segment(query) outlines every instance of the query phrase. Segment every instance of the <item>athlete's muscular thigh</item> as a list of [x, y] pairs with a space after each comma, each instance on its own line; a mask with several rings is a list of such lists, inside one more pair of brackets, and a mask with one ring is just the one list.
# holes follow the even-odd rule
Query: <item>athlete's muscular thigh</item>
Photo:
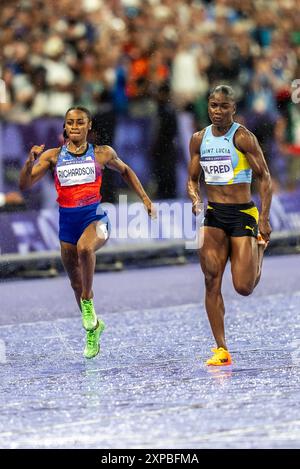
[[96, 251], [103, 246], [106, 242], [108, 238], [108, 233], [106, 229], [102, 230], [101, 227], [102, 223], [106, 228], [106, 225], [100, 221], [94, 221], [86, 228], [78, 241], [77, 245], [77, 249], [78, 253], [82, 252], [82, 251], [90, 249], [92, 252]]
[[203, 240], [203, 244], [199, 252], [201, 268], [205, 276], [206, 284], [218, 278], [221, 281], [228, 257], [229, 253], [229, 243], [228, 238], [225, 232], [218, 228], [208, 227], [206, 226], [202, 228], [204, 231]]
[[246, 295], [251, 293], [254, 287], [257, 276], [258, 266], [258, 251], [256, 238], [248, 236], [241, 237], [230, 237], [231, 243], [231, 267], [233, 283], [237, 291], [242, 294]]

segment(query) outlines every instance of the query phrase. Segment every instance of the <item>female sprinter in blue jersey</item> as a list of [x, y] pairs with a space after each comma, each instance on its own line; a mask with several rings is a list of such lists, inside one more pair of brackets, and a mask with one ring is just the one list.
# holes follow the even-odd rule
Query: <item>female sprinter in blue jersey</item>
[[[202, 201], [198, 179], [203, 171], [208, 201], [205, 217], [200, 249], [200, 264], [204, 274], [206, 291], [205, 304], [209, 320], [217, 346], [211, 359], [207, 360], [206, 364], [219, 366], [231, 364], [232, 360], [226, 345], [224, 322], [225, 309], [221, 292], [222, 278], [227, 261], [230, 257], [233, 286], [240, 295], [250, 295], [259, 281], [264, 251], [270, 238], [271, 228], [269, 221], [269, 213], [272, 195], [271, 178], [261, 149], [256, 138], [249, 130], [233, 121], [236, 108], [234, 93], [230, 86], [220, 85], [213, 90], [208, 99], [208, 112], [212, 124], [192, 136], [190, 143], [190, 155], [189, 174], [187, 187], [189, 196], [192, 201], [194, 215], [199, 209], [199, 205]], [[252, 170], [256, 177], [261, 201], [261, 210], [260, 215], [251, 198], [251, 190]]]
[[24, 190], [29, 188], [43, 177], [49, 169], [54, 173], [55, 185], [58, 194], [57, 201], [59, 205], [59, 236], [61, 247], [62, 262], [69, 277], [78, 304], [82, 313], [83, 326], [86, 330], [86, 346], [84, 352], [85, 358], [91, 358], [97, 355], [99, 351], [99, 338], [105, 327], [103, 321], [97, 317], [94, 307], [92, 286], [96, 259], [95, 252], [103, 246], [109, 237], [109, 222], [106, 214], [102, 209], [100, 204], [101, 198], [100, 192], [103, 169], [108, 168], [118, 171], [126, 182], [136, 193], [141, 199], [149, 215], [154, 216], [154, 208], [136, 175], [131, 168], [119, 159], [115, 151], [110, 146], [94, 146], [88, 143], [87, 136], [92, 124], [92, 119], [89, 111], [82, 107], [73, 107], [66, 112], [64, 127], [64, 136], [68, 143], [58, 148], [50, 149], [44, 152], [44, 145], [38, 146], [33, 146], [20, 174], [20, 189]]

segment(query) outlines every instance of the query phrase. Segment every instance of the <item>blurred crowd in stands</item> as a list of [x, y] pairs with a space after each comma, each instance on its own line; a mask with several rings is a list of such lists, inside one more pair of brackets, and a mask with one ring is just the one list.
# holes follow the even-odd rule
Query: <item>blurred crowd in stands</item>
[[155, 121], [151, 156], [156, 195], [160, 197], [176, 197], [176, 176], [174, 170], [177, 154], [178, 115], [189, 112], [193, 119], [193, 131], [208, 125], [207, 98], [209, 90], [216, 84], [225, 83], [234, 87], [238, 98], [238, 120], [254, 131], [263, 147], [273, 177], [275, 189], [293, 189], [300, 182], [300, 104], [292, 100], [292, 81], [300, 78], [300, 0], [294, 0], [46, 0], [1, 0], [0, 33], [0, 75], [6, 86], [6, 103], [1, 105], [1, 119], [24, 124], [41, 117], [62, 117], [71, 105], [87, 106], [95, 116], [94, 138], [97, 143], [113, 144], [115, 123], [120, 116], [149, 117]]

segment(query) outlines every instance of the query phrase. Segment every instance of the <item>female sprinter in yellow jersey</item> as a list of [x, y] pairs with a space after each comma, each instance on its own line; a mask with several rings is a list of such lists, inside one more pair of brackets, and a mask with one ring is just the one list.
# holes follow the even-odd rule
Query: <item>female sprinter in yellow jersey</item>
[[[206, 291], [205, 302], [208, 317], [217, 346], [211, 359], [207, 360], [206, 364], [219, 366], [231, 364], [232, 360], [226, 345], [224, 322], [225, 309], [221, 292], [222, 279], [226, 263], [230, 259], [233, 284], [236, 291], [242, 295], [250, 295], [260, 279], [264, 250], [270, 238], [271, 230], [269, 216], [272, 194], [270, 174], [260, 146], [255, 136], [243, 126], [233, 121], [236, 108], [234, 93], [230, 86], [220, 85], [213, 90], [208, 99], [208, 112], [212, 124], [200, 131], [193, 134], [190, 143], [190, 157], [188, 185], [188, 193], [193, 205], [193, 212], [197, 214], [198, 207], [202, 200], [199, 185], [199, 178], [203, 171], [208, 201], [203, 228], [203, 243], [200, 249], [200, 264], [204, 274]], [[261, 214], [251, 199], [251, 189], [252, 171], [258, 180], [261, 203]]]

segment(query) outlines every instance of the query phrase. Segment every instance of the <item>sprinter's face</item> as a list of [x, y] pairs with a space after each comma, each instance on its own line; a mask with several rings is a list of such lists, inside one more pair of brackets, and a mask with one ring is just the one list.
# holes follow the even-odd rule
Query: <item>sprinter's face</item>
[[68, 137], [73, 143], [81, 142], [87, 138], [88, 131], [91, 129], [91, 123], [87, 115], [83, 111], [77, 110], [72, 110], [68, 112], [65, 121], [65, 129]]
[[229, 125], [233, 120], [233, 116], [236, 110], [235, 104], [233, 100], [225, 95], [221, 92], [217, 92], [212, 95], [209, 99], [208, 104], [208, 111], [209, 117], [213, 125], [220, 127], [225, 127]]

